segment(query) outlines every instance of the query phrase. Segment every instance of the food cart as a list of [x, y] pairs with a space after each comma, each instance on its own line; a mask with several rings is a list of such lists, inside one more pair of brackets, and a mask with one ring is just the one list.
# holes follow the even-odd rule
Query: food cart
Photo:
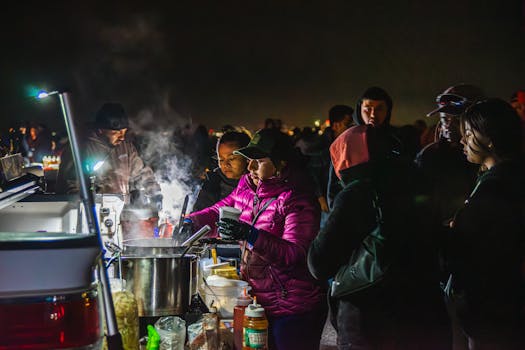
[[[110, 277], [128, 280], [126, 290], [133, 293], [137, 306], [137, 313], [143, 322], [151, 323], [163, 316], [183, 316], [196, 311], [189, 306], [196, 298], [198, 285], [201, 280], [198, 270], [200, 256], [208, 253], [206, 243], [196, 250], [191, 250], [210, 229], [207, 225], [182, 242], [168, 238], [140, 238], [126, 239], [122, 217], [127, 219], [123, 198], [117, 195], [92, 193], [87, 187], [85, 178], [80, 176], [80, 195], [58, 195], [46, 193], [46, 177], [24, 167], [20, 154], [0, 158], [0, 334], [3, 340], [2, 349], [99, 349], [105, 346], [104, 337], [110, 350], [123, 348], [109, 282]], [[60, 95], [78, 173], [81, 173], [78, 147], [67, 103], [67, 95]], [[149, 223], [132, 222], [130, 226], [149, 227]], [[201, 313], [207, 311], [206, 306], [194, 305]]]

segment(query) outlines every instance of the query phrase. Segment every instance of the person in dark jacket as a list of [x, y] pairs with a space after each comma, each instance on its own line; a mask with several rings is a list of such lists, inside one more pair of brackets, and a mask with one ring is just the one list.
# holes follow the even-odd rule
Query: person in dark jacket
[[[353, 112], [353, 120], [356, 125], [370, 125], [374, 127], [379, 127], [384, 128], [394, 135], [393, 128], [390, 124], [393, 106], [393, 101], [389, 94], [383, 89], [379, 87], [369, 87], [363, 94], [357, 104], [356, 108]], [[341, 187], [337, 186], [338, 179], [333, 175], [335, 175], [332, 169], [329, 173], [327, 197], [329, 208], [331, 208], [336, 195]], [[401, 152], [401, 142], [399, 141], [396, 147], [396, 152]]]
[[193, 208], [194, 211], [199, 211], [212, 205], [229, 195], [237, 185], [239, 180], [247, 171], [247, 160], [242, 156], [233, 154], [234, 151], [245, 146], [249, 143], [250, 138], [246, 133], [233, 131], [228, 131], [218, 139], [216, 150], [219, 167], [206, 173], [206, 177], [200, 190]]
[[448, 263], [451, 273], [446, 290], [469, 349], [525, 349], [525, 284], [523, 267], [525, 260], [525, 205], [524, 164], [521, 149], [521, 130], [519, 117], [509, 104], [499, 99], [488, 99], [472, 105], [461, 118], [462, 136], [461, 142], [468, 161], [481, 166], [482, 171], [473, 190], [464, 205], [458, 212], [451, 224], [450, 244]]
[[[333, 278], [340, 269], [345, 267], [354, 251], [360, 247], [362, 240], [378, 226], [377, 206], [382, 213], [382, 234], [386, 236], [386, 245], [390, 259], [390, 269], [383, 283], [365, 289], [358, 293], [330, 298], [332, 321], [338, 333], [337, 340], [339, 349], [450, 349], [449, 323], [439, 287], [437, 250], [432, 241], [418, 230], [420, 217], [414, 199], [415, 195], [413, 184], [415, 174], [410, 163], [392, 151], [397, 142], [387, 129], [361, 125], [350, 128], [337, 138], [330, 148], [331, 156], [335, 172], [344, 185], [343, 190], [336, 196], [333, 209], [324, 227], [311, 245], [308, 256], [308, 264], [313, 276], [323, 281]], [[377, 193], [378, 204], [373, 204]]]
[[[457, 209], [461, 207], [476, 177], [478, 169], [476, 165], [468, 163], [460, 143], [461, 136], [459, 117], [467, 108], [478, 100], [484, 98], [484, 92], [478, 87], [468, 84], [457, 84], [446, 89], [436, 97], [437, 108], [428, 113], [426, 117], [440, 117], [436, 130], [434, 142], [423, 148], [415, 157], [415, 163], [420, 173], [420, 178], [422, 193], [422, 202], [426, 210], [424, 214], [425, 222], [423, 226], [428, 233], [440, 241], [439, 245], [443, 247], [443, 240], [450, 221]], [[452, 314], [454, 346], [459, 348], [464, 347], [464, 339], [456, 323], [457, 321]], [[444, 284], [448, 276], [444, 266], [444, 272], [441, 278]]]
[[[118, 194], [122, 195], [126, 204], [142, 205], [146, 202], [160, 209], [162, 208], [162, 197], [160, 187], [151, 168], [144, 163], [134, 145], [125, 138], [129, 124], [127, 114], [121, 104], [112, 102], [103, 104], [96, 114], [95, 127], [81, 143], [81, 150], [84, 162], [83, 166], [94, 179], [94, 186], [97, 193]], [[75, 193], [79, 191], [78, 182], [70, 147], [65, 147], [57, 179], [56, 192], [61, 194], [68, 193]]]
[[477, 167], [467, 162], [460, 143], [460, 137], [459, 116], [471, 105], [476, 101], [484, 97], [483, 91], [476, 86], [465, 84], [459, 84], [448, 88], [436, 97], [437, 108], [427, 114], [428, 118], [439, 114], [440, 120], [437, 127], [438, 131], [435, 141], [422, 149], [415, 159], [416, 164], [421, 173], [423, 185], [430, 200], [430, 207], [432, 218], [429, 222], [435, 221], [438, 225], [451, 219], [455, 212], [462, 204], [476, 176]]

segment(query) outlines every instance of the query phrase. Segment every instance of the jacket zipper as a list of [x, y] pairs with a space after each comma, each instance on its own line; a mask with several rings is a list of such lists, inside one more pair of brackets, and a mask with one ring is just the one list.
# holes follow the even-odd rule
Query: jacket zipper
[[285, 299], [287, 296], [288, 292], [284, 286], [279, 278], [275, 274], [271, 265], [269, 265], [269, 269], [272, 280], [274, 280], [279, 285], [281, 292], [281, 298]]

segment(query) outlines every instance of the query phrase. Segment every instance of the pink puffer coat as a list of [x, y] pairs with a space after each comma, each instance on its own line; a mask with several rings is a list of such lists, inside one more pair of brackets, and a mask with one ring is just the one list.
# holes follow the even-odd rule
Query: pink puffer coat
[[306, 258], [309, 246], [318, 233], [320, 216], [320, 210], [314, 197], [307, 191], [298, 190], [298, 182], [288, 178], [272, 178], [261, 182], [257, 189], [251, 181], [249, 175], [243, 175], [236, 189], [227, 197], [210, 207], [190, 215], [197, 229], [207, 224], [214, 228], [218, 217], [219, 208], [223, 206], [232, 206], [241, 210], [241, 221], [251, 224], [255, 214], [272, 198], [276, 198], [259, 216], [254, 226], [261, 231], [252, 249], [246, 248], [241, 267], [241, 275], [252, 287], [252, 294], [257, 296], [257, 300], [265, 309], [269, 318], [301, 314], [318, 308], [321, 304], [326, 302], [324, 290], [308, 271]]

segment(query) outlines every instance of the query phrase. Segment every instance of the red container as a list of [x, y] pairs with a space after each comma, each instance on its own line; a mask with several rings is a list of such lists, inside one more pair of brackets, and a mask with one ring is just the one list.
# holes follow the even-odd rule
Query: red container
[[245, 288], [243, 295], [238, 297], [234, 310], [233, 329], [234, 327], [234, 350], [242, 350], [243, 327], [244, 317], [245, 310], [248, 305], [252, 303], [253, 299], [248, 295]]
[[68, 294], [4, 299], [0, 299], [0, 350], [31, 349], [81, 349], [101, 342], [101, 329], [99, 309], [95, 290]]
[[146, 208], [144, 209], [124, 209], [121, 214], [120, 221], [123, 240], [146, 238], [155, 238], [155, 233], [158, 229], [158, 215], [152, 209]]

